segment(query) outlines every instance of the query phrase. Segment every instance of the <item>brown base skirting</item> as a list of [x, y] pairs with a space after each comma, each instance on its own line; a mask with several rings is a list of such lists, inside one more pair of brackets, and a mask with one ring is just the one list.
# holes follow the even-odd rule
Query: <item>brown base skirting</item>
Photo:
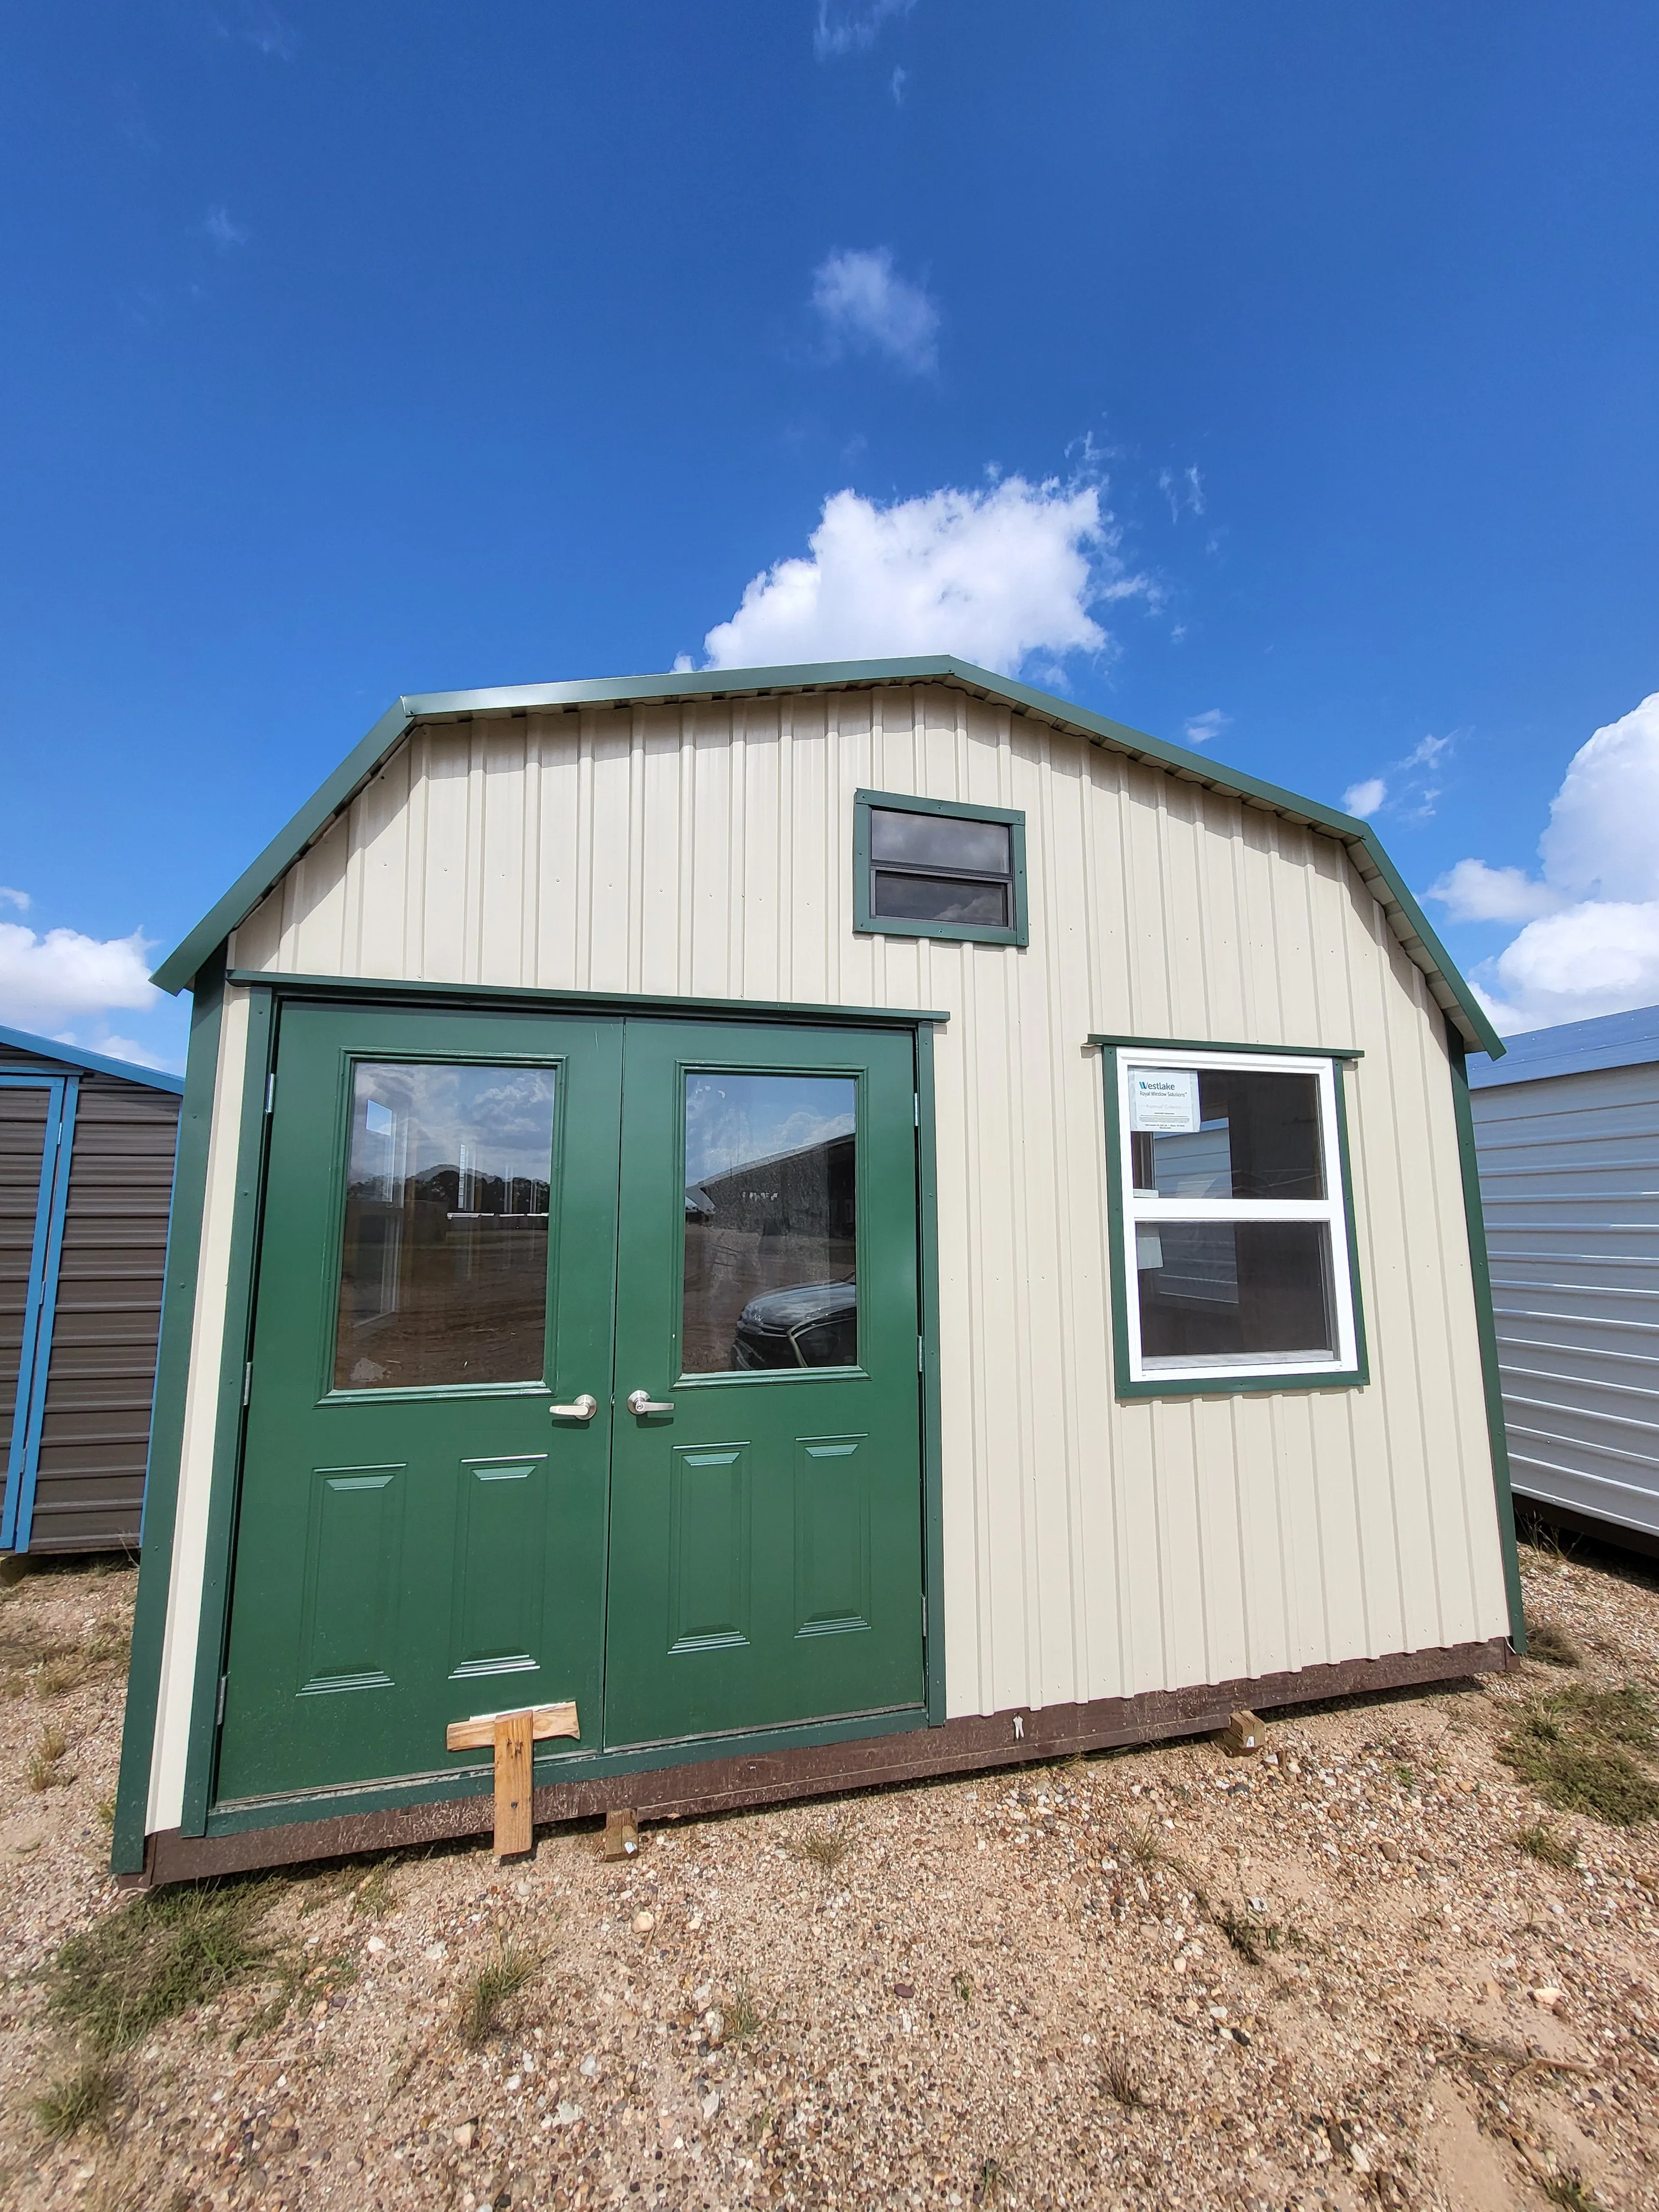
[[[538, 1826], [592, 1817], [625, 1804], [643, 1820], [665, 1820], [836, 1794], [1218, 1730], [1240, 1705], [1262, 1711], [1502, 1671], [1516, 1663], [1505, 1638], [1331, 1664], [1214, 1685], [954, 1719], [936, 1729], [630, 1771], [594, 1780], [538, 1787], [533, 1814]], [[125, 1886], [143, 1887], [370, 1851], [381, 1851], [490, 1831], [493, 1799], [487, 1793], [406, 1808], [270, 1826], [212, 1838], [185, 1838], [174, 1829], [149, 1836], [144, 1874], [125, 1878]]]

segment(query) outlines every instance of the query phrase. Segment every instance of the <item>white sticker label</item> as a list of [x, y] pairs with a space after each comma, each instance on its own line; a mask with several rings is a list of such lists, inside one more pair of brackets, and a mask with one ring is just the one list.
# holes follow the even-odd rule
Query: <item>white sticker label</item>
[[1199, 1077], [1196, 1070], [1131, 1066], [1127, 1073], [1130, 1130], [1135, 1133], [1194, 1134], [1200, 1129]]

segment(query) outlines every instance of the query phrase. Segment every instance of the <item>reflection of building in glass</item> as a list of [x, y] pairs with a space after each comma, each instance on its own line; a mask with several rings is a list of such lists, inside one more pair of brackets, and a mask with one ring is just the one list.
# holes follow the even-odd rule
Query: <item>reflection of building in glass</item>
[[686, 1186], [684, 1369], [688, 1372], [853, 1364], [857, 1358], [856, 1267], [856, 1139], [851, 1132], [726, 1170]]

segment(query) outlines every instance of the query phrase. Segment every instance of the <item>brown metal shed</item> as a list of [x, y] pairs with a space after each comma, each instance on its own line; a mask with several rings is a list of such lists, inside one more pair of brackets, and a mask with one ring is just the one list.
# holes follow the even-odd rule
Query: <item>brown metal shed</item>
[[137, 1547], [140, 1535], [181, 1085], [181, 1079], [0, 1026], [0, 1441], [7, 1451], [0, 1552], [58, 1553]]

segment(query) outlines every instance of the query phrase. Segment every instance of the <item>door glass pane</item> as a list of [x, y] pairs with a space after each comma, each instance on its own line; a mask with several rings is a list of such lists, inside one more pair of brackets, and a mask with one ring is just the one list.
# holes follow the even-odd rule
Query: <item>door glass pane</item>
[[681, 1364], [686, 1374], [849, 1365], [857, 1364], [855, 1082], [851, 1077], [696, 1073], [685, 1078], [685, 1237]]
[[1135, 1067], [1128, 1071], [1134, 1188], [1142, 1194], [1171, 1198], [1315, 1200], [1325, 1197], [1317, 1078], [1311, 1074]]
[[555, 1073], [552, 1069], [424, 1063], [361, 1062], [355, 1071], [334, 1375], [336, 1390], [535, 1382], [543, 1376]]
[[1134, 1228], [1144, 1363], [1202, 1360], [1334, 1357], [1336, 1346], [1329, 1228], [1322, 1222], [1139, 1222]]

